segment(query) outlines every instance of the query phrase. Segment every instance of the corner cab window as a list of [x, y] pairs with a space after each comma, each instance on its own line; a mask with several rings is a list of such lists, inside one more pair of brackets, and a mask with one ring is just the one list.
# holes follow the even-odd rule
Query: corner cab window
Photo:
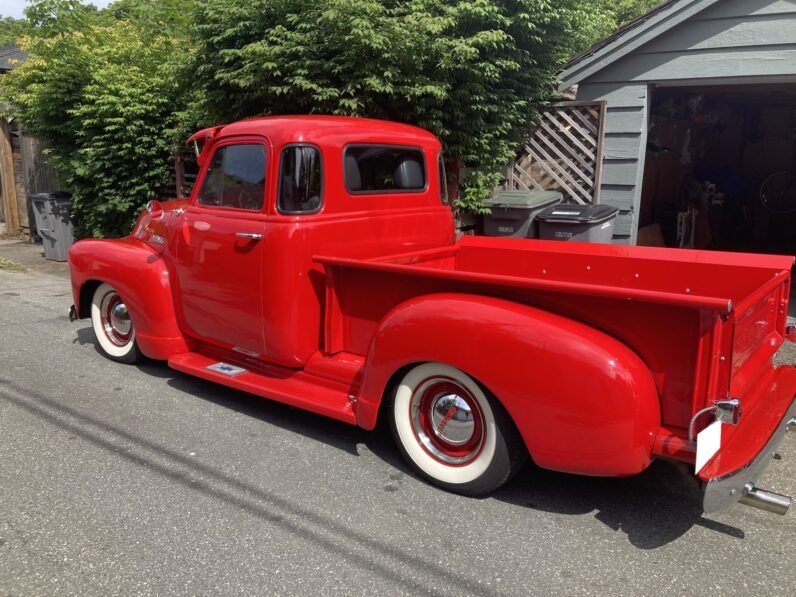
[[371, 145], [355, 145], [346, 148], [344, 158], [344, 171], [346, 188], [353, 193], [403, 192], [420, 191], [426, 188], [426, 171], [424, 155], [420, 149], [389, 146]]
[[318, 148], [311, 146], [292, 146], [284, 149], [281, 158], [279, 189], [278, 208], [281, 213], [292, 214], [310, 213], [318, 211], [321, 206], [322, 176], [321, 167], [321, 156]]
[[200, 205], [253, 210], [261, 210], [264, 204], [265, 180], [265, 148], [258, 144], [241, 144], [224, 146], [216, 150], [205, 177], [198, 199]]
[[438, 160], [438, 174], [441, 200], [443, 204], [447, 205], [449, 204], [448, 189], [447, 178], [444, 160], [444, 154], [440, 153]]

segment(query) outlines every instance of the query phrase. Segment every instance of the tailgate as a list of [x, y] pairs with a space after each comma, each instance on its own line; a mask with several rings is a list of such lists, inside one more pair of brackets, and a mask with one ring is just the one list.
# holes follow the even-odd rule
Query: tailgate
[[774, 369], [771, 365], [756, 385], [760, 397], [751, 409], [744, 411], [741, 422], [737, 427], [723, 426], [721, 436], [721, 448], [698, 474], [699, 478], [707, 483], [703, 506], [704, 512], [715, 512], [743, 498], [748, 491], [760, 478], [778, 445], [789, 429], [796, 425], [796, 402], [793, 397], [796, 392], [796, 367], [784, 366]]
[[772, 273], [772, 278], [751, 294], [740, 301], [728, 319], [726, 329], [732, 330], [731, 339], [722, 352], [731, 349], [728, 397], [739, 398], [741, 405], [741, 415], [737, 425], [722, 424], [716, 454], [697, 472], [698, 478], [707, 483], [704, 501], [704, 511], [713, 512], [743, 498], [759, 479], [770, 460], [774, 450], [785, 434], [796, 413], [796, 368], [790, 366], [774, 367], [772, 358], [785, 340], [791, 276], [789, 270]]
[[790, 286], [790, 273], [786, 271], [776, 272], [770, 280], [749, 296], [740, 301], [734, 310], [731, 320], [733, 330], [731, 370], [730, 396], [741, 396], [750, 392], [750, 385], [759, 375], [782, 344], [784, 339]]

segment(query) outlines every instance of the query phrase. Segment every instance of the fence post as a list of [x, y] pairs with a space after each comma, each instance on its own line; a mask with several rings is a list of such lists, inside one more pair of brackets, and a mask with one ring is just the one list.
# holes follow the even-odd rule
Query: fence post
[[20, 226], [15, 179], [14, 172], [12, 146], [8, 122], [5, 118], [0, 118], [0, 182], [2, 185], [2, 193], [6, 223], [6, 230], [9, 235], [15, 235], [20, 233]]

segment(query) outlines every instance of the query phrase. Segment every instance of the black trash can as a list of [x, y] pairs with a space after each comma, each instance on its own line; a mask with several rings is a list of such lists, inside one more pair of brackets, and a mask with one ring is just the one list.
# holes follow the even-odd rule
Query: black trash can
[[37, 193], [30, 196], [36, 222], [37, 232], [42, 240], [45, 258], [54, 261], [66, 261], [68, 250], [74, 242], [72, 223], [69, 204], [69, 194], [65, 192], [55, 192], [53, 193]]
[[555, 191], [503, 191], [486, 200], [485, 205], [491, 209], [491, 214], [484, 215], [484, 231], [486, 236], [500, 236], [520, 238], [538, 238], [538, 231], [533, 221], [538, 213], [551, 206], [560, 203], [562, 199], [562, 193]]
[[618, 208], [605, 205], [588, 206], [567, 204], [555, 206], [545, 210], [536, 217], [540, 231], [540, 238], [544, 240], [566, 240], [596, 243], [611, 243], [613, 235], [614, 223], [619, 211]]

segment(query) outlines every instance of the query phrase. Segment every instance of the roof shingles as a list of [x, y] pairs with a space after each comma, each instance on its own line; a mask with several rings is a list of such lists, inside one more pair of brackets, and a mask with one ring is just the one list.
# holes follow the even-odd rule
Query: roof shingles
[[10, 45], [0, 46], [0, 73], [9, 71], [15, 68], [20, 63], [27, 59], [27, 55], [17, 44], [8, 44]]

